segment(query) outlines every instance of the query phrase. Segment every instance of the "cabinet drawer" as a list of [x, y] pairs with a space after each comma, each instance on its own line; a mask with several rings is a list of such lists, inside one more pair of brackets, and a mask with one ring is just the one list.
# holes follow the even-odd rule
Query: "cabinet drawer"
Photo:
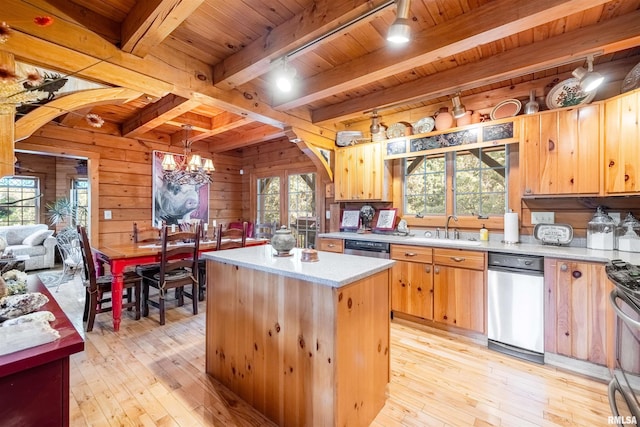
[[417, 262], [428, 263], [432, 263], [432, 248], [428, 247], [419, 246], [399, 245], [391, 245], [391, 259], [397, 260]]
[[479, 270], [485, 270], [485, 254], [484, 252], [455, 249], [448, 249], [434, 248], [434, 264], [444, 265], [463, 268]]
[[325, 238], [318, 239], [319, 243], [319, 251], [325, 251], [339, 253], [343, 253], [343, 239]]

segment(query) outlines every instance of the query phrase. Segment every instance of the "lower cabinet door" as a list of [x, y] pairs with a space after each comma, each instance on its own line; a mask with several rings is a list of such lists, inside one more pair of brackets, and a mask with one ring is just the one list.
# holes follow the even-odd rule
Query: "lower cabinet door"
[[402, 261], [396, 261], [396, 264], [392, 267], [391, 284], [392, 301], [391, 304], [392, 310], [431, 320], [433, 319], [433, 298], [432, 265], [422, 263]]
[[444, 266], [435, 264], [433, 273], [434, 293], [434, 320], [443, 323], [485, 334], [485, 323], [484, 318], [485, 306], [484, 271]]

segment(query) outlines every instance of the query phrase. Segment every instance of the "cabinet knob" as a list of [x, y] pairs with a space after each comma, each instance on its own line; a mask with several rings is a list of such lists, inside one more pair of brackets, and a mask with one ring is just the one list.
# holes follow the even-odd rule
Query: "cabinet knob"
[[437, 274], [439, 274], [440, 270], [439, 267], [435, 267], [434, 269], [434, 273]]
[[572, 272], [572, 274], [573, 278], [578, 279], [582, 276], [582, 273], [578, 270], [576, 270]]
[[427, 265], [426, 267], [425, 265], [425, 271], [426, 273], [430, 273], [431, 271], [431, 266]]
[[530, 188], [526, 188], [525, 191], [525, 193], [529, 194], [533, 192], [532, 191]]
[[560, 271], [566, 272], [568, 270], [568, 266], [566, 264], [562, 264], [560, 268], [562, 270]]

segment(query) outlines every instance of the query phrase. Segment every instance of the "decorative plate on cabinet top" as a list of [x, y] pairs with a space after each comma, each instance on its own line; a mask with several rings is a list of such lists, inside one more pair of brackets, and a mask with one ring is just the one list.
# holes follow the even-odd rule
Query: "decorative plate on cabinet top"
[[521, 108], [521, 102], [516, 99], [508, 99], [497, 104], [493, 109], [490, 114], [490, 119], [493, 120], [516, 116], [519, 112]]
[[621, 90], [621, 94], [635, 89], [640, 87], [640, 63], [638, 63], [627, 75], [623, 81]]
[[559, 83], [551, 89], [546, 98], [546, 104], [549, 109], [561, 108], [585, 104], [591, 102], [595, 96], [596, 92], [595, 90], [587, 93], [583, 92], [578, 78], [572, 77]]
[[432, 116], [428, 116], [420, 119], [412, 125], [414, 132], [418, 134], [431, 132], [435, 126], [435, 120]]
[[389, 139], [394, 138], [403, 137], [411, 134], [410, 124], [403, 122], [399, 122], [390, 125], [386, 132]]

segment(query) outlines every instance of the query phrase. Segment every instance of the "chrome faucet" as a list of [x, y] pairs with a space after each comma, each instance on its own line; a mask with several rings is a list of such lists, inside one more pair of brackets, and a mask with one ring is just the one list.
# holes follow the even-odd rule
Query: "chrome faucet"
[[458, 220], [457, 216], [453, 215], [449, 215], [447, 218], [447, 220], [445, 226], [445, 239], [449, 239], [449, 222], [453, 217], [453, 219], [456, 223]]

